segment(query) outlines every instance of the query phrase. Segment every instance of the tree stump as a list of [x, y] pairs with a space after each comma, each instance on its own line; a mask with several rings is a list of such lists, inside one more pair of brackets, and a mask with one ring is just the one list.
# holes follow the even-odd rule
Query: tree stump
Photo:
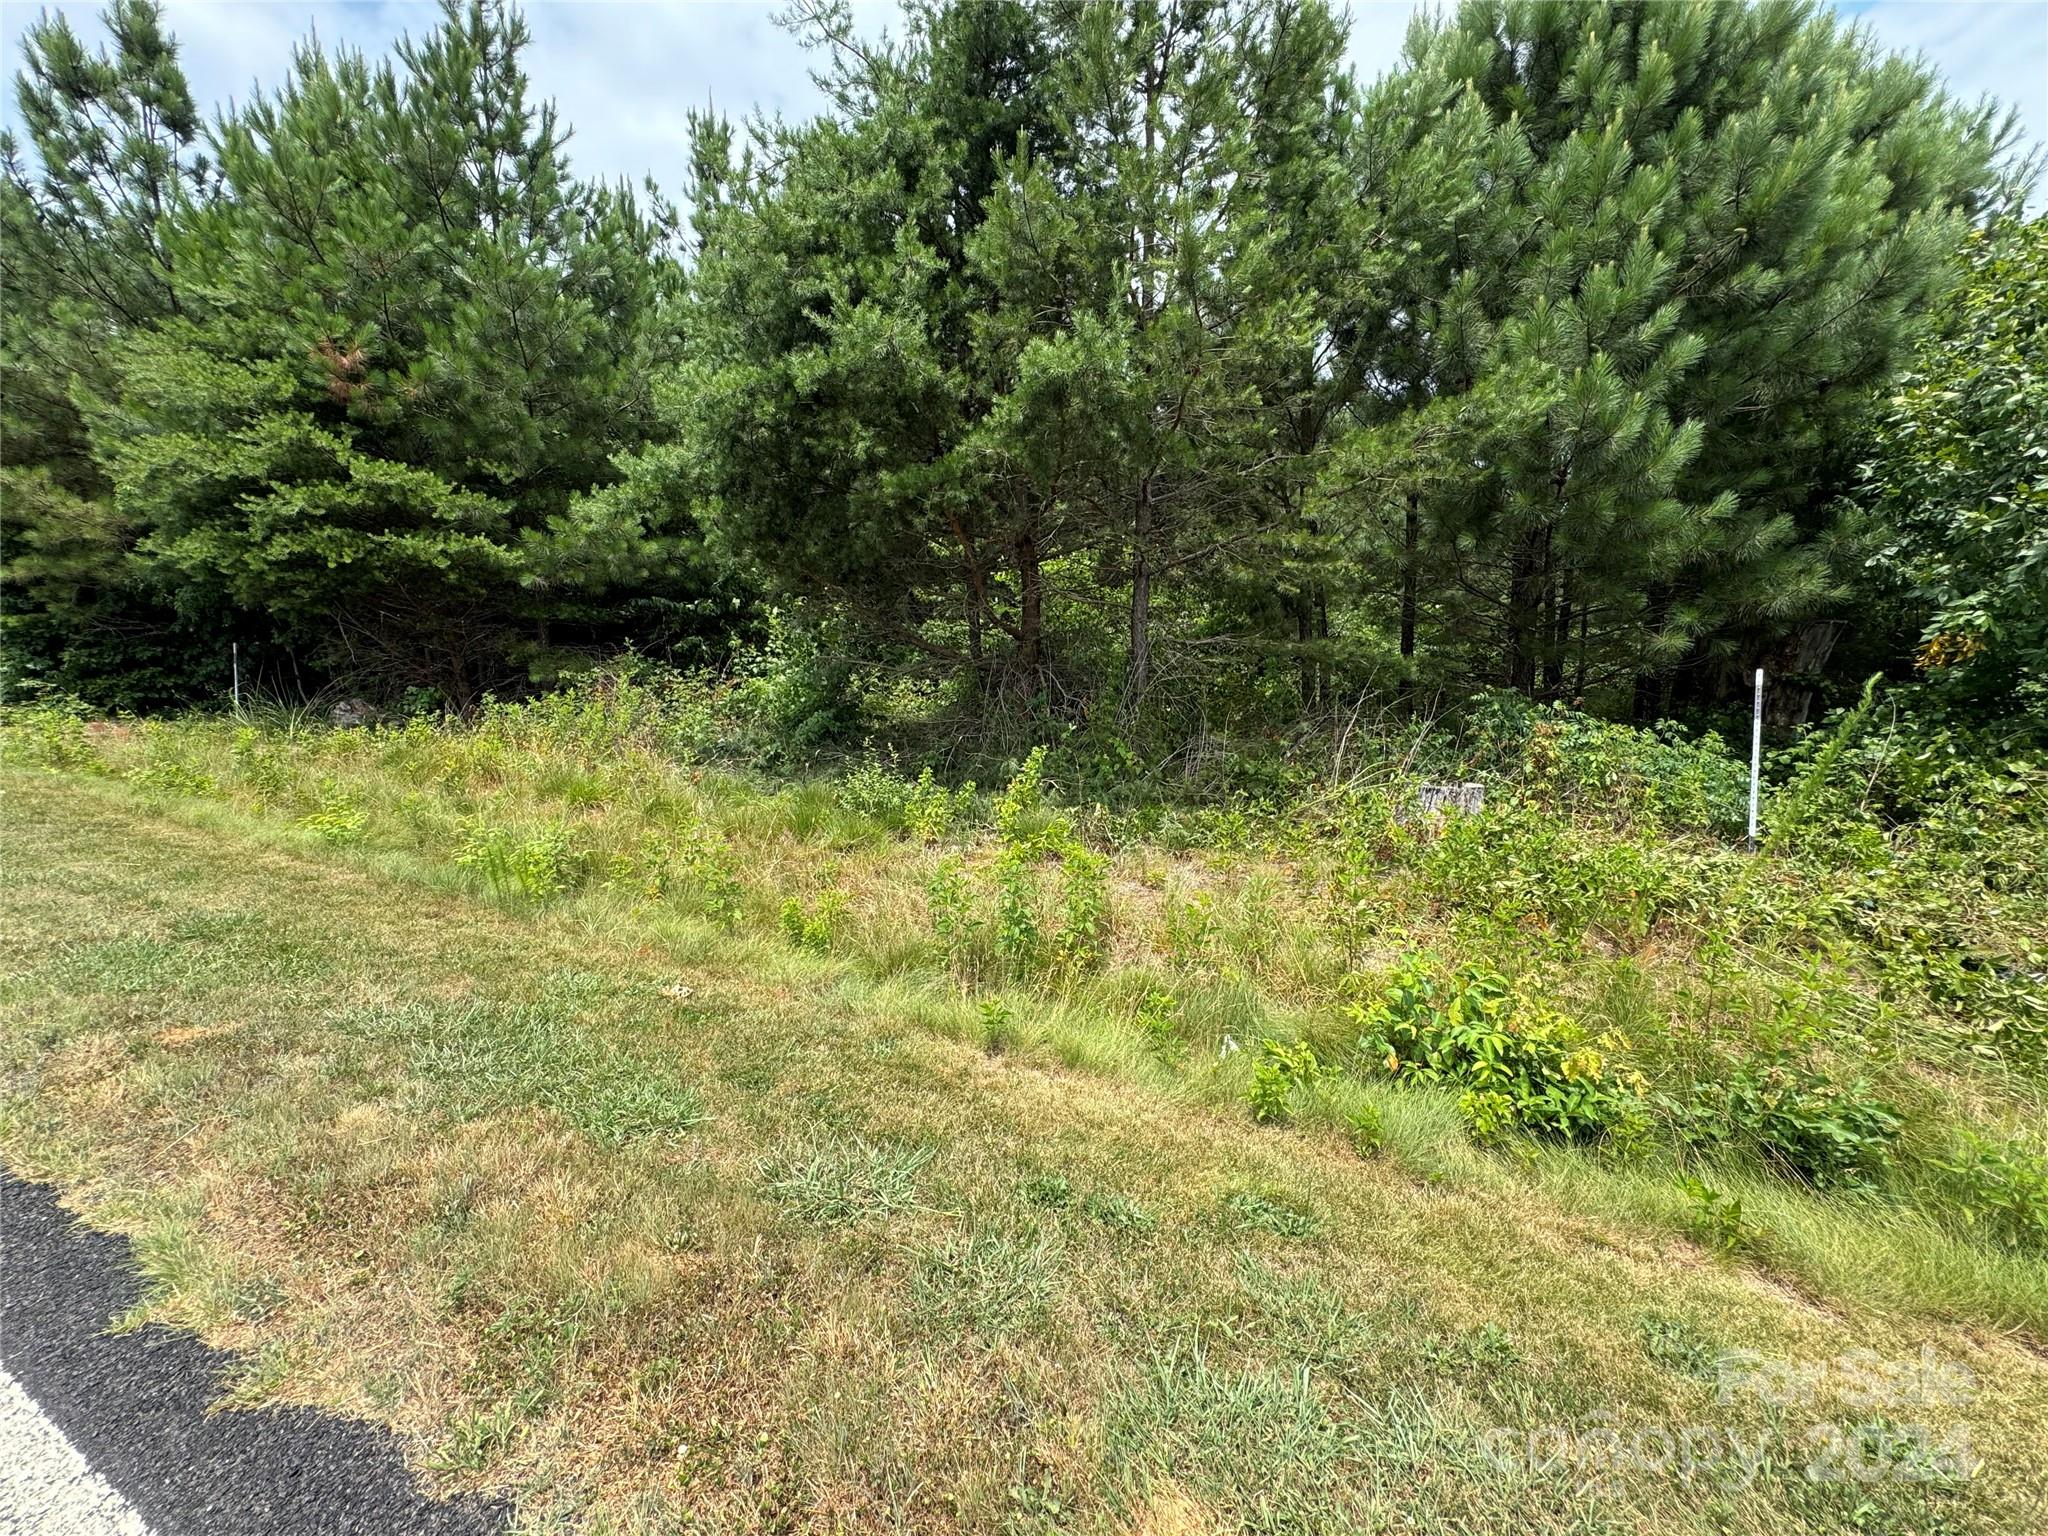
[[1473, 814], [1482, 811], [1484, 802], [1484, 785], [1478, 782], [1465, 782], [1458, 784], [1423, 784], [1417, 787], [1412, 805], [1404, 819], [1422, 819], [1437, 820], [1450, 813]]

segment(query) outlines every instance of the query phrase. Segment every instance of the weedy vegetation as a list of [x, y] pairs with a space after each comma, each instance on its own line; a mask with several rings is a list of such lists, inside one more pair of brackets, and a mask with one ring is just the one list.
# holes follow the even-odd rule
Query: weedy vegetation
[[[2048, 1405], [2048, 1012], [2042, 997], [2048, 775], [2029, 761], [1919, 781], [1873, 753], [1867, 713], [1772, 765], [1799, 820], [1755, 856], [1738, 846], [1742, 767], [1717, 745], [1522, 706], [1474, 714], [1428, 749], [1386, 740], [1378, 769], [1274, 798], [1111, 804], [1067, 796], [1064, 752], [1033, 749], [987, 792], [868, 755], [826, 778], [779, 778], [732, 752], [734, 692], [642, 666], [462, 722], [325, 729], [192, 718], [139, 729], [50, 705], [12, 709], [0, 729], [20, 858], [11, 862], [4, 1146], [11, 1164], [72, 1182], [96, 1217], [141, 1233], [163, 1314], [254, 1350], [237, 1402], [288, 1392], [355, 1404], [421, 1436], [422, 1462], [453, 1482], [517, 1490], [531, 1512], [647, 1530], [684, 1508], [739, 1526], [916, 1509], [938, 1526], [1323, 1529], [1390, 1507], [1450, 1530], [1499, 1497], [1476, 1437], [1538, 1401], [1693, 1414], [1724, 1347], [1820, 1358], [1854, 1346], [1954, 1352], [1981, 1384], [1965, 1415], [1983, 1466], [1967, 1480], [1879, 1482], [1839, 1509], [1791, 1477], [1697, 1501], [1646, 1473], [1591, 1495], [1562, 1473], [1517, 1486], [1517, 1519], [1687, 1529], [2007, 1529], [2043, 1492], [2026, 1431]], [[1408, 812], [1418, 774], [1486, 775], [1484, 812], [1432, 820]], [[1494, 1341], [1483, 1390], [1450, 1344], [1469, 1323]], [[1266, 1437], [1275, 1462], [1255, 1476], [1241, 1449]]]

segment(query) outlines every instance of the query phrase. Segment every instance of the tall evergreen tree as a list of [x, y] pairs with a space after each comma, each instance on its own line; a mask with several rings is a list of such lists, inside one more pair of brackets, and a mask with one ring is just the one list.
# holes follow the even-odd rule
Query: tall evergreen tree
[[761, 157], [776, 173], [750, 182], [713, 163], [704, 236], [678, 422], [715, 535], [785, 593], [836, 604], [903, 646], [1027, 694], [1118, 695], [1129, 720], [1154, 684], [1162, 612], [1173, 635], [1199, 639], [1216, 614], [1202, 587], [1300, 506], [1300, 484], [1272, 468], [1287, 415], [1324, 388], [1324, 306], [1293, 263], [1311, 250], [1321, 273], [1340, 267], [1321, 210], [1343, 205], [1341, 29], [1320, 5], [1074, 1], [1034, 8], [990, 2], [914, 11], [908, 38], [892, 53], [867, 52], [834, 81], [844, 118], [778, 133]]
[[1925, 66], [1889, 56], [1805, 0], [1746, 5], [1468, 1], [1451, 17], [1417, 22], [1406, 67], [1381, 86], [1380, 115], [1409, 123], [1402, 149], [1424, 143], [1476, 102], [1494, 129], [1488, 150], [1470, 163], [1481, 196], [1459, 222], [1440, 268], [1420, 272], [1410, 311], [1427, 336], [1426, 391], [1455, 393], [1504, 368], [1551, 378], [1551, 400], [1437, 511], [1461, 599], [1448, 610], [1457, 661], [1525, 691], [1552, 695], [1661, 679], [1757, 622], [1784, 626], [1832, 597], [1817, 550], [1815, 489], [1844, 420], [1903, 360], [1920, 312], [1941, 286], [1959, 229], [1999, 200], [2003, 138], [1990, 110], [1952, 104]]
[[645, 577], [658, 533], [580, 495], [615, 478], [610, 459], [646, 437], [655, 314], [666, 282], [656, 229], [625, 194], [571, 182], [553, 107], [531, 103], [520, 61], [528, 29], [510, 8], [448, 0], [440, 27], [398, 47], [398, 67], [306, 44], [287, 83], [220, 127], [217, 144], [225, 195], [178, 222], [169, 239], [178, 312], [122, 350], [119, 400], [95, 421], [122, 513], [146, 525], [145, 560], [182, 590], [257, 611], [318, 646], [337, 668], [381, 684], [433, 687], [458, 708], [525, 668], [548, 667], [557, 624], [591, 595]]
[[196, 150], [198, 116], [155, 0], [117, 0], [101, 17], [111, 43], [92, 52], [62, 14], [42, 16], [27, 29], [15, 94], [27, 143], [0, 134], [0, 497], [5, 503], [5, 555], [0, 567], [0, 627], [10, 679], [41, 681], [131, 707], [162, 702], [187, 692], [197, 679], [183, 659], [201, 615], [186, 623], [140, 580], [129, 559], [136, 526], [110, 504], [109, 487], [92, 451], [80, 404], [107, 393], [120, 341], [177, 310], [164, 221], [206, 190], [206, 161]]

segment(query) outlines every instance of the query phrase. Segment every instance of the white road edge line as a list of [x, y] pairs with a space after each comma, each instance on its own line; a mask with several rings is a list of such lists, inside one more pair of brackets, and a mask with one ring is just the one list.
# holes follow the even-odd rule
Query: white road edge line
[[131, 1504], [88, 1464], [87, 1460], [8, 1372], [0, 1366], [0, 1536], [151, 1536], [149, 1528]]

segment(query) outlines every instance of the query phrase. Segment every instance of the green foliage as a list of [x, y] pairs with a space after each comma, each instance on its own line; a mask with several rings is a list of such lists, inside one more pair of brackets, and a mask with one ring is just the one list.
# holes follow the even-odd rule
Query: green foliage
[[1074, 844], [1061, 854], [1061, 895], [1062, 921], [1053, 943], [1053, 970], [1068, 976], [1096, 968], [1102, 960], [1110, 925], [1108, 882], [1109, 858], [1098, 852]]
[[1620, 1041], [1595, 1041], [1570, 1020], [1490, 972], [1466, 967], [1440, 988], [1426, 959], [1405, 963], [1375, 1004], [1353, 1004], [1351, 1014], [1361, 1031], [1358, 1048], [1362, 1059], [1377, 1062], [1397, 1080], [1462, 1087], [1459, 1109], [1478, 1140], [1494, 1142], [1517, 1130], [1541, 1131], [1571, 1139], [1607, 1137], [1627, 1146], [1642, 1137], [1643, 1108], [1637, 1079], [1612, 1067], [1606, 1053]]
[[529, 833], [496, 825], [478, 816], [465, 821], [455, 863], [476, 875], [493, 894], [537, 901], [568, 891], [583, 878], [585, 861], [574, 849], [566, 829], [556, 826]]
[[1362, 1157], [1372, 1157], [1384, 1150], [1386, 1138], [1383, 1114], [1373, 1104], [1359, 1104], [1347, 1114], [1345, 1121], [1347, 1135], [1354, 1150]]
[[1043, 951], [1043, 930], [1038, 908], [1038, 891], [1032, 859], [1026, 851], [1015, 846], [1004, 846], [998, 853], [992, 869], [995, 892], [995, 911], [992, 934], [996, 952], [1015, 972], [1028, 972], [1038, 969]]
[[930, 766], [923, 768], [915, 781], [906, 781], [871, 760], [846, 773], [834, 790], [841, 805], [904, 831], [916, 840], [929, 844], [943, 842], [956, 826], [966, 822], [973, 809], [976, 787], [971, 780], [952, 790], [938, 783]]
[[1224, 1197], [1223, 1208], [1233, 1226], [1241, 1230], [1266, 1232], [1279, 1237], [1298, 1240], [1314, 1236], [1321, 1230], [1322, 1222], [1315, 1214], [1280, 1196], [1262, 1190], [1236, 1190]]
[[89, 738], [81, 711], [62, 702], [7, 706], [0, 710], [0, 761], [76, 773], [107, 773], [105, 760]]
[[971, 779], [951, 791], [936, 782], [931, 769], [926, 766], [912, 786], [905, 802], [903, 814], [904, 826], [911, 835], [927, 843], [941, 842], [958, 826], [967, 820], [973, 809], [976, 786]]
[[[1495, 675], [1514, 690], [1553, 698], [1637, 685], [1713, 634], [1740, 633], [1750, 606], [1768, 604], [1775, 624], [1823, 610], [1839, 593], [1807, 509], [1846, 427], [1905, 357], [1971, 215], [2004, 197], [1996, 117], [1952, 104], [1927, 68], [1883, 56], [1868, 39], [1814, 6], [1464, 4], [1416, 27], [1406, 66], [1385, 76], [1364, 104], [1365, 130], [1395, 163], [1389, 225], [1417, 254], [1399, 275], [1414, 292], [1390, 308], [1386, 424], [1346, 441], [1335, 462], [1347, 485], [1364, 473], [1409, 493], [1371, 532], [1384, 564], [1416, 573], [1424, 585], [1404, 622], [1404, 649], [1439, 647], [1457, 658], [1456, 677]], [[1412, 463], [1415, 416], [1438, 427], [1428, 447], [1489, 464], [1484, 477]], [[1427, 338], [1410, 339], [1401, 319], [1430, 315]], [[1477, 590], [1444, 589], [1476, 570]]]
[[1179, 998], [1171, 992], [1156, 989], [1147, 992], [1140, 1002], [1136, 1017], [1137, 1026], [1150, 1049], [1163, 1059], [1172, 1060], [1183, 1051], [1185, 1044], [1183, 1037], [1183, 1009]]
[[1206, 892], [1199, 892], [1185, 899], [1169, 899], [1165, 909], [1164, 936], [1168, 957], [1176, 968], [1185, 971], [1200, 971], [1211, 966], [1217, 936], [1213, 898]]
[[684, 828], [678, 839], [679, 861], [705, 913], [724, 927], [736, 927], [744, 913], [745, 888], [732, 849], [714, 830], [701, 824]]
[[1566, 943], [1574, 943], [1591, 927], [1618, 939], [1642, 939], [1675, 893], [1674, 871], [1664, 851], [1647, 836], [1594, 835], [1528, 801], [1490, 802], [1481, 814], [1452, 816], [1421, 856], [1420, 871], [1428, 893], [1450, 908], [1470, 910], [1498, 927], [1517, 930], [1538, 922]]
[[1158, 1220], [1154, 1215], [1136, 1202], [1119, 1193], [1095, 1191], [1085, 1196], [1081, 1203], [1082, 1213], [1096, 1224], [1115, 1232], [1136, 1235], [1149, 1234], [1158, 1228]]
[[973, 952], [975, 942], [983, 927], [982, 920], [976, 912], [964, 864], [956, 854], [939, 860], [927, 878], [925, 891], [933, 934], [943, 952], [956, 970], [963, 970]]
[[[554, 666], [546, 646], [521, 629], [547, 617], [572, 623], [596, 593], [619, 603], [658, 548], [637, 504], [579, 500], [616, 478], [610, 458], [646, 436], [654, 306], [667, 279], [655, 232], [624, 193], [570, 182], [553, 108], [530, 103], [519, 61], [529, 36], [516, 11], [448, 0], [439, 27], [399, 47], [396, 64], [312, 45], [296, 53], [289, 81], [223, 120], [213, 138], [222, 197], [175, 208], [165, 227], [167, 314], [115, 347], [118, 403], [90, 420], [118, 513], [141, 531], [136, 551], [151, 573], [192, 600], [262, 612], [283, 631], [335, 649], [335, 659], [387, 689], [426, 686], [466, 710], [488, 689]], [[329, 190], [311, 203], [292, 194], [307, 185]]]
[[848, 904], [844, 892], [832, 891], [821, 895], [814, 905], [807, 906], [801, 898], [794, 896], [786, 898], [779, 911], [778, 922], [782, 936], [796, 947], [817, 953], [827, 953], [833, 946], [835, 935], [844, 920]]
[[1760, 1233], [1746, 1220], [1741, 1200], [1716, 1191], [1696, 1176], [1686, 1175], [1680, 1179], [1680, 1188], [1687, 1201], [1685, 1220], [1687, 1232], [1703, 1247], [1721, 1256], [1730, 1256], [1754, 1244]]
[[1916, 359], [1866, 428], [1867, 454], [1860, 499], [1868, 511], [1872, 564], [1904, 592], [1920, 630], [1917, 661], [1943, 696], [2010, 733], [2039, 737], [2048, 706], [2048, 475], [2048, 277], [2048, 217], [2012, 218], [1971, 236], [1964, 246], [1964, 279], [1939, 310]]
[[189, 758], [182, 742], [159, 722], [150, 722], [141, 727], [139, 734], [144, 746], [143, 760], [124, 775], [128, 781], [144, 788], [176, 796], [196, 796], [210, 794], [217, 785], [214, 777]]
[[1719, 1063], [1692, 1086], [1690, 1097], [1668, 1104], [1683, 1137], [1701, 1148], [1747, 1147], [1780, 1172], [1826, 1187], [1868, 1183], [1888, 1166], [1901, 1125], [1900, 1113], [1860, 1079], [1843, 1082], [1802, 1061], [1792, 1048], [1782, 1047]]
[[1256, 1063], [1246, 1097], [1254, 1120], [1263, 1123], [1284, 1123], [1294, 1117], [1297, 1094], [1313, 1091], [1317, 1084], [1340, 1075], [1340, 1069], [1322, 1063], [1308, 1042], [1286, 1043], [1266, 1038], [1260, 1044], [1260, 1060]]
[[314, 810], [299, 819], [298, 825], [330, 845], [343, 846], [360, 842], [367, 824], [367, 815], [352, 796], [330, 783], [322, 786], [318, 802]]
[[1997, 1142], [1966, 1130], [1934, 1164], [1950, 1200], [1967, 1225], [2012, 1248], [2048, 1253], [2048, 1158], [2018, 1142]]
[[1032, 749], [995, 801], [993, 819], [997, 836], [1005, 846], [1029, 850], [1035, 847], [1043, 830], [1040, 814], [1044, 806], [1044, 768], [1047, 754], [1045, 746]]

